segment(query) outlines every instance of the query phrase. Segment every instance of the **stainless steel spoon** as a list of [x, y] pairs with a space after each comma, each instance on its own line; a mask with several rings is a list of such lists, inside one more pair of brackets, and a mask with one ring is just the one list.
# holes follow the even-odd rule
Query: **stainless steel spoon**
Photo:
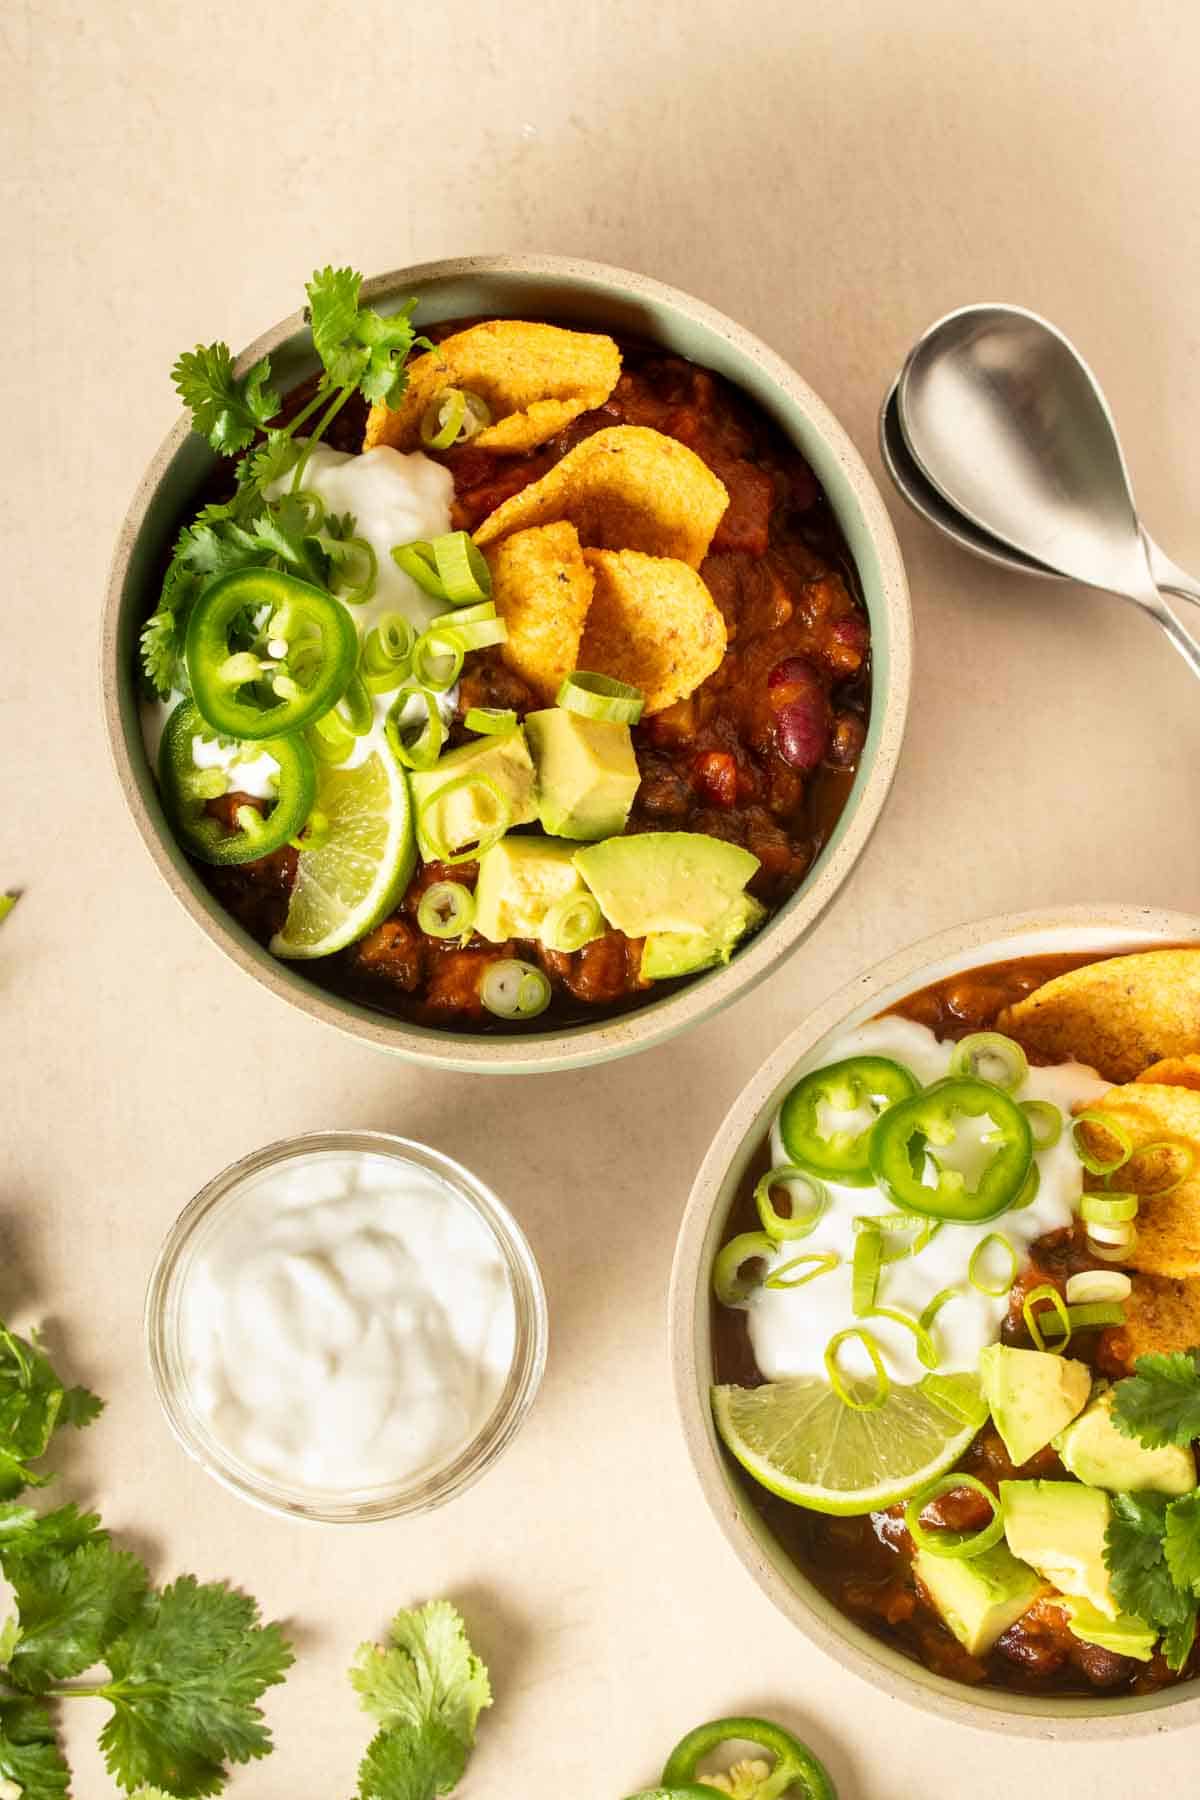
[[[1059, 572], [1014, 549], [973, 524], [957, 511], [925, 476], [911, 453], [901, 429], [897, 399], [898, 380], [891, 385], [880, 411], [879, 438], [881, 458], [899, 494], [912, 510], [965, 550], [1001, 568], [1045, 579], [1066, 580]], [[1200, 604], [1200, 584], [1174, 563], [1142, 527], [1142, 533], [1151, 573], [1159, 589]]]
[[932, 325], [904, 362], [897, 389], [898, 418], [904, 440], [921, 473], [965, 521], [1050, 572], [1124, 597], [1155, 616], [1195, 675], [1200, 678], [1200, 645], [1167, 605], [1154, 581], [1123, 457], [1110, 412], [1094, 376], [1067, 339], [1045, 320], [1020, 308], [992, 305], [963, 308]]

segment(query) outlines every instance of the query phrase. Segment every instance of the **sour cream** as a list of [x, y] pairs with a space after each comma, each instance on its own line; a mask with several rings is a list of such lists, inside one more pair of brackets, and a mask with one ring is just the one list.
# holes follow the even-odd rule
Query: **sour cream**
[[[318, 444], [312, 451], [302, 477], [304, 489], [320, 497], [328, 514], [353, 514], [355, 534], [370, 543], [377, 560], [376, 588], [369, 602], [349, 609], [362, 639], [387, 611], [401, 612], [419, 633], [445, 605], [429, 597], [391, 558], [392, 547], [448, 532], [454, 480], [448, 469], [418, 451], [407, 455], [383, 446], [355, 456]], [[197, 768], [221, 768], [238, 791], [264, 799], [273, 795], [277, 766], [269, 756], [248, 754], [244, 746], [224, 745], [193, 738], [193, 755]], [[182, 696], [177, 690], [166, 700], [142, 704], [143, 739], [153, 767], [166, 720]], [[345, 767], [365, 759], [381, 743], [383, 722], [395, 695], [374, 698], [375, 723], [371, 732], [358, 739]], [[437, 699], [445, 719], [453, 715], [455, 695], [453, 690]], [[290, 485], [291, 475], [265, 489], [268, 499], [278, 498]]]
[[413, 1160], [356, 1150], [318, 1150], [262, 1168], [218, 1208], [190, 1257], [178, 1300], [178, 1346], [191, 1411], [237, 1466], [300, 1495], [355, 1495], [411, 1483], [444, 1468], [472, 1443], [495, 1414], [513, 1369], [518, 1325], [513, 1288], [500, 1243], [485, 1220], [447, 1178]]
[[[931, 1331], [939, 1353], [938, 1373], [975, 1372], [982, 1348], [998, 1339], [1009, 1300], [980, 1293], [967, 1278], [973, 1252], [992, 1233], [1008, 1239], [1022, 1267], [1034, 1240], [1071, 1223], [1080, 1203], [1083, 1171], [1065, 1128], [1056, 1145], [1034, 1153], [1041, 1182], [1031, 1205], [980, 1224], [946, 1222], [919, 1254], [881, 1267], [875, 1303], [917, 1316], [947, 1286], [957, 1291], [938, 1311]], [[793, 1289], [754, 1288], [746, 1318], [759, 1371], [769, 1380], [794, 1375], [825, 1375], [824, 1354], [831, 1336], [850, 1327], [867, 1326], [893, 1381], [914, 1384], [924, 1377], [912, 1332], [883, 1318], [857, 1319], [852, 1307], [852, 1268], [856, 1237], [854, 1217], [894, 1212], [885, 1195], [874, 1186], [854, 1187], [828, 1182], [829, 1203], [816, 1228], [807, 1238], [782, 1242], [768, 1273], [800, 1254], [831, 1251], [841, 1259], [834, 1268]], [[903, 1063], [924, 1086], [947, 1075], [955, 1047], [916, 1022], [890, 1015], [846, 1032], [796, 1069], [796, 1077], [853, 1055], [882, 1055]], [[1032, 1068], [1013, 1099], [1050, 1101], [1064, 1113], [1096, 1099], [1111, 1086], [1082, 1064]], [[873, 1377], [872, 1364], [861, 1340], [846, 1339], [838, 1354], [839, 1367], [849, 1376]], [[772, 1164], [788, 1162], [777, 1117], [771, 1130]], [[991, 1266], [994, 1246], [986, 1254], [982, 1278], [1007, 1273], [1002, 1253]]]

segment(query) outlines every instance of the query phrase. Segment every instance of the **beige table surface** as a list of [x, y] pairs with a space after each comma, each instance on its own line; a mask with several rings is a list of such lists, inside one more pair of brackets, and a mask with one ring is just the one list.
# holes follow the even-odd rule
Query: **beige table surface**
[[[718, 1536], [686, 1468], [675, 1425], [664, 1350], [664, 1295], [677, 1220], [696, 1166], [727, 1103], [805, 1009], [890, 949], [971, 916], [1051, 902], [1118, 899], [1185, 908], [1197, 904], [1200, 692], [1159, 633], [1117, 602], [999, 576], [960, 557], [893, 505], [912, 580], [919, 650], [910, 731], [890, 809], [840, 903], [803, 950], [753, 997], [672, 1047], [595, 1073], [484, 1081], [415, 1070], [310, 1025], [227, 965], [171, 900], [134, 835], [111, 775], [96, 708], [96, 620], [112, 538], [143, 464], [177, 414], [166, 373], [178, 349], [221, 334], [238, 346], [296, 304], [306, 275], [329, 258], [372, 272], [442, 255], [496, 250], [575, 253], [650, 272], [724, 307], [789, 357], [834, 408], [871, 461], [878, 400], [912, 336], [936, 314], [971, 299], [1008, 298], [1044, 310], [1076, 338], [1107, 384], [1150, 529], [1179, 560], [1200, 569], [1198, 11], [1184, 0], [925, 0], [798, 6], [791, 0], [544, 0], [193, 5], [27, 0], [0, 11], [0, 167], [6, 331], [0, 366], [5, 611], [0, 643], [0, 883], [28, 890], [0, 939], [4, 1142], [0, 1216], [0, 1311], [50, 1321], [74, 1372], [110, 1398], [102, 1423], [71, 1447], [64, 1491], [91, 1495], [163, 1576], [184, 1569], [242, 1581], [295, 1630], [299, 1666], [268, 1703], [278, 1754], [234, 1779], [232, 1793], [262, 1800], [340, 1800], [368, 1734], [341, 1671], [397, 1606], [448, 1593], [462, 1605], [498, 1692], [462, 1793], [471, 1800], [611, 1800], [648, 1780], [683, 1729], [725, 1710], [773, 1712], [812, 1737], [849, 1800], [1000, 1799], [1021, 1784], [1062, 1798], [1133, 1792], [1152, 1800], [1194, 1791], [1197, 1741], [1186, 1734], [1083, 1747], [1041, 1746], [940, 1725], [842, 1674], [773, 1613]], [[508, 1458], [462, 1501], [425, 1520], [338, 1531], [271, 1522], [225, 1494], [186, 1460], [159, 1418], [141, 1353], [140, 1298], [155, 1247], [182, 1203], [221, 1166], [266, 1139], [324, 1125], [398, 1129], [456, 1153], [508, 1198], [529, 1230], [550, 1290], [554, 1345], [541, 1403]], [[82, 1800], [112, 1793], [93, 1749], [98, 1719], [74, 1718], [70, 1738]]]

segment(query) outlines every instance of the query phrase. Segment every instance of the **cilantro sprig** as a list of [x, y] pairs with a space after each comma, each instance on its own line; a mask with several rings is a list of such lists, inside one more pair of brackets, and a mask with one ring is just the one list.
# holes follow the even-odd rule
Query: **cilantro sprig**
[[56, 1707], [67, 1700], [101, 1699], [112, 1708], [99, 1739], [108, 1769], [121, 1790], [146, 1789], [141, 1800], [183, 1800], [220, 1793], [231, 1765], [267, 1755], [272, 1743], [258, 1703], [266, 1689], [282, 1680], [294, 1657], [278, 1625], [261, 1623], [255, 1601], [222, 1583], [203, 1584], [187, 1575], [158, 1592], [139, 1558], [113, 1546], [97, 1515], [69, 1504], [40, 1514], [17, 1498], [25, 1488], [42, 1486], [50, 1477], [31, 1466], [45, 1454], [59, 1428], [91, 1424], [102, 1405], [88, 1390], [63, 1384], [36, 1338], [22, 1338], [0, 1323], [0, 1569], [13, 1598], [0, 1617], [0, 1792], [8, 1784], [26, 1800], [66, 1800], [71, 1777], [57, 1740]]
[[[325, 267], [306, 284], [308, 320], [323, 371], [314, 396], [287, 425], [272, 425], [281, 408], [280, 394], [271, 386], [271, 358], [263, 358], [239, 377], [228, 344], [198, 345], [177, 359], [171, 377], [198, 433], [222, 456], [238, 455], [235, 492], [229, 501], [205, 506], [177, 538], [156, 609], [143, 626], [139, 648], [146, 688], [165, 700], [173, 691], [188, 692], [184, 653], [187, 619], [196, 600], [211, 580], [248, 566], [273, 566], [328, 590], [334, 565], [318, 532], [308, 527], [304, 507], [295, 499], [309, 455], [348, 400], [358, 391], [369, 401], [397, 405], [409, 381], [405, 363], [414, 349], [430, 347], [427, 339], [417, 336], [412, 321], [415, 299], [388, 316], [360, 304], [361, 275], [352, 269]], [[270, 501], [265, 490], [291, 476], [291, 491]], [[317, 414], [308, 436], [296, 435]]]
[[363, 1708], [380, 1725], [359, 1766], [358, 1800], [430, 1800], [450, 1792], [460, 1781], [473, 1746], [480, 1712], [493, 1703], [487, 1670], [470, 1646], [462, 1617], [449, 1602], [436, 1601], [414, 1610], [399, 1612], [392, 1622], [387, 1646], [367, 1642], [359, 1648], [349, 1675]]
[[1119, 1430], [1150, 1448], [1161, 1448], [1170, 1445], [1185, 1446], [1200, 1437], [1200, 1348], [1182, 1352], [1145, 1355], [1135, 1361], [1135, 1374], [1118, 1382], [1114, 1390], [1113, 1420]]

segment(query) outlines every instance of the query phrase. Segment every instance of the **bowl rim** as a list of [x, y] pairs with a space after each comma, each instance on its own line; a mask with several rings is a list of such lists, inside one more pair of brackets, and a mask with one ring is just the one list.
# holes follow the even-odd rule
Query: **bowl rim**
[[718, 1442], [707, 1402], [707, 1278], [710, 1230], [723, 1211], [723, 1190], [740, 1154], [756, 1146], [774, 1095], [798, 1062], [832, 1033], [936, 979], [934, 967], [948, 964], [947, 973], [1022, 954], [1020, 946], [1050, 936], [1092, 936], [1101, 955], [1200, 940], [1200, 915], [1124, 904], [1087, 904], [998, 915], [937, 933], [895, 953], [833, 994], [788, 1034], [745, 1086], [725, 1116], [697, 1173], [680, 1225], [668, 1295], [668, 1353], [685, 1450], [709, 1510], [732, 1550], [769, 1600], [809, 1639], [843, 1668], [884, 1692], [952, 1723], [1043, 1739], [1093, 1739], [1172, 1730], [1200, 1723], [1200, 1681], [1151, 1695], [1110, 1700], [1039, 1697], [992, 1689], [973, 1689], [931, 1673], [850, 1621], [776, 1548], [767, 1527], [745, 1507]]
[[[143, 843], [170, 891], [211, 942], [277, 998], [342, 1033], [424, 1065], [463, 1072], [558, 1071], [614, 1058], [653, 1046], [747, 993], [808, 935], [835, 897], [866, 847], [892, 785], [907, 720], [912, 668], [912, 623], [907, 580], [896, 534], [878, 486], [844, 428], [802, 377], [764, 342], [710, 305], [653, 278], [600, 263], [550, 255], [497, 255], [437, 260], [383, 273], [363, 282], [363, 299], [381, 303], [408, 292], [471, 279], [557, 282], [566, 290], [644, 301], [717, 337], [759, 370], [767, 382], [803, 414], [836, 463], [878, 563], [878, 601], [888, 624], [889, 668], [886, 689], [872, 701], [878, 736], [873, 762], [855, 782], [831, 839], [798, 893], [726, 967], [708, 972], [653, 1004], [604, 1021], [512, 1036], [461, 1033], [418, 1026], [326, 992], [297, 970], [268, 956], [174, 861], [138, 778], [122, 705], [132, 677], [120, 654], [124, 598], [133, 555], [159, 487], [192, 433], [185, 417], [170, 430], [145, 470], [118, 533], [107, 584], [100, 645], [101, 703], [109, 751], [121, 792]], [[299, 310], [262, 333], [235, 361], [240, 372], [307, 329]]]

